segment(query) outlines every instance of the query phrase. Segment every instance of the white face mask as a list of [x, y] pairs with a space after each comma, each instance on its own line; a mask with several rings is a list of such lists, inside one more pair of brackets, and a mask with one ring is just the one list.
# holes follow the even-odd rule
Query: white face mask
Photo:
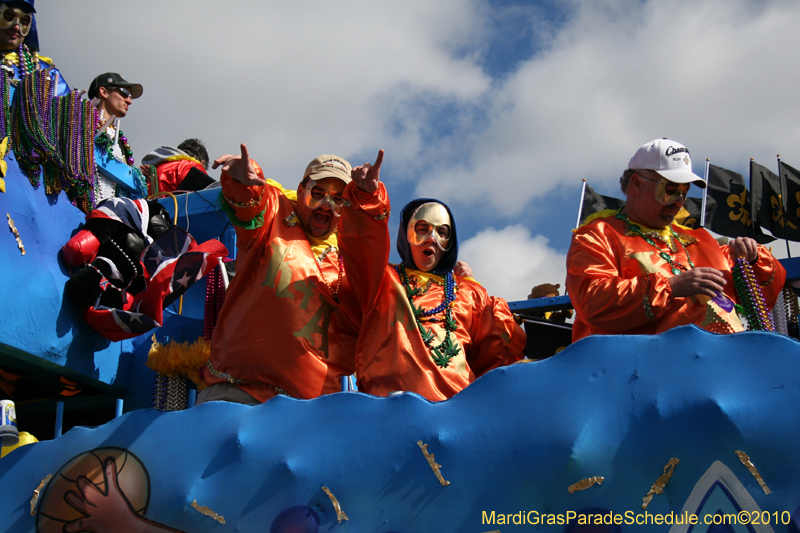
[[409, 243], [414, 246], [422, 246], [432, 235], [434, 243], [441, 251], [445, 252], [450, 249], [452, 238], [452, 229], [450, 216], [445, 207], [441, 204], [432, 202], [419, 205], [410, 218], [407, 228], [407, 239]]
[[0, 3], [0, 29], [6, 30], [17, 24], [20, 26], [20, 32], [22, 36], [27, 36], [32, 26], [32, 14], [23, 11], [9, 6], [4, 3]]
[[305, 189], [303, 200], [305, 204], [309, 209], [314, 210], [321, 207], [325, 204], [329, 206], [334, 216], [340, 217], [344, 200], [342, 196], [341, 188], [337, 189], [333, 186], [329, 184], [324, 185], [310, 180]]

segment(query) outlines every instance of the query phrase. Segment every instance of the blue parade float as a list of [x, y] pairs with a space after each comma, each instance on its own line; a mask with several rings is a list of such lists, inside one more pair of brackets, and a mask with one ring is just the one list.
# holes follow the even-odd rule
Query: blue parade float
[[[218, 402], [192, 407], [193, 391], [184, 378], [159, 375], [146, 365], [153, 342], [194, 341], [204, 336], [204, 280], [164, 310], [163, 325], [150, 333], [112, 343], [90, 328], [64, 291], [70, 272], [59, 251], [85, 220], [64, 193], [49, 194], [33, 187], [10, 150], [0, 202], [9, 226], [0, 240], [0, 314], [0, 381], [15, 400], [18, 425], [42, 441], [7, 451], [0, 461], [0, 532], [81, 530], [91, 521], [113, 518], [116, 532], [133, 524], [141, 531], [395, 532], [594, 531], [748, 532], [797, 531], [800, 524], [800, 345], [792, 338], [765, 331], [716, 336], [689, 325], [657, 336], [610, 336], [585, 338], [550, 358], [494, 370], [448, 401], [434, 403], [409, 392], [385, 399], [347, 391], [306, 401], [279, 396], [257, 407]], [[234, 254], [235, 234], [215, 207], [217, 191], [208, 190], [161, 202], [199, 242], [217, 238]], [[103, 160], [99, 151], [94, 162], [124, 189], [135, 186], [126, 166]], [[537, 302], [511, 302], [517, 312], [567, 307], [567, 297]], [[790, 279], [800, 278], [795, 262], [786, 261]], [[77, 493], [94, 503], [90, 509], [75, 503]], [[164, 390], [176, 396], [165, 406]]]

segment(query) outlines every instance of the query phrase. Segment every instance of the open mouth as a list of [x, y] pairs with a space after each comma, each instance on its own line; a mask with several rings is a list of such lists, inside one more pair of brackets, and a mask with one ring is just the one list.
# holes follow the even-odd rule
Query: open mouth
[[423, 253], [426, 257], [431, 257], [434, 255], [434, 251], [431, 249], [426, 249], [428, 250], [424, 250]]
[[311, 219], [317, 224], [323, 226], [328, 224], [332, 218], [330, 214], [323, 211], [315, 211]]

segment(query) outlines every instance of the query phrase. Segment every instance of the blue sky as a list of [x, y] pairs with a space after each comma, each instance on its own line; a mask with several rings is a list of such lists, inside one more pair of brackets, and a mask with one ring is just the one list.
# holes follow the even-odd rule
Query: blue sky
[[92, 0], [39, 5], [40, 42], [74, 87], [86, 88], [96, 74], [111, 70], [144, 85], [144, 96], [135, 102], [123, 124], [137, 160], [160, 144], [175, 145], [187, 137], [201, 137], [213, 156], [234, 150], [244, 141], [270, 177], [292, 187], [309, 161], [321, 153], [336, 153], [356, 165], [373, 160], [379, 148], [387, 150], [383, 173], [395, 211], [389, 226], [394, 237], [400, 208], [413, 197], [432, 196], [446, 201], [455, 211], [461, 239], [461, 257], [472, 265], [477, 279], [493, 293], [511, 300], [524, 299], [533, 284], [563, 281], [565, 255], [576, 216], [582, 178], [604, 195], [618, 195], [617, 179], [637, 147], [654, 138], [669, 136], [691, 150], [695, 172], [702, 175], [705, 160], [746, 174], [749, 157], [773, 169], [778, 152], [787, 163], [800, 167], [800, 100], [796, 96], [800, 72], [796, 50], [800, 49], [800, 4], [783, 0], [704, 0], [667, 2], [614, 0], [502, 2], [481, 0], [327, 1], [142, 1], [122, 3]]

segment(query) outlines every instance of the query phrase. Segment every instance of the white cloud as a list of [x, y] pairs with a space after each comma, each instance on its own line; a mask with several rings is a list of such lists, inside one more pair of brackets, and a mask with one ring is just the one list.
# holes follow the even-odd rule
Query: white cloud
[[556, 37], [549, 49], [524, 63], [492, 96], [492, 126], [458, 141], [469, 156], [463, 165], [437, 169], [425, 187], [438, 195], [455, 189], [461, 202], [490, 201], [492, 206], [517, 213], [532, 199], [567, 181], [577, 187], [581, 179], [611, 182], [617, 179], [637, 147], [652, 139], [664, 136], [683, 142], [693, 153], [695, 170], [701, 173], [706, 156], [722, 166], [743, 168], [751, 156], [773, 167], [776, 153], [800, 162], [800, 127], [797, 119], [800, 106], [795, 90], [800, 80], [800, 65], [795, 51], [800, 45], [800, 3], [710, 0], [669, 2], [577, 2], [574, 17]]
[[525, 300], [533, 286], [543, 283], [560, 283], [563, 295], [566, 272], [565, 264], [566, 256], [549, 247], [549, 240], [540, 235], [532, 236], [529, 230], [521, 225], [512, 225], [499, 230], [492, 228], [485, 229], [459, 245], [459, 258], [467, 262], [473, 270], [475, 279], [483, 285], [491, 295], [502, 297], [509, 301]]
[[[573, 210], [582, 177], [600, 191], [617, 191], [613, 184], [637, 146], [663, 135], [687, 144], [693, 155], [695, 171], [701, 173], [706, 156], [716, 164], [744, 172], [750, 156], [772, 169], [776, 152], [788, 163], [800, 167], [800, 101], [796, 97], [800, 68], [800, 3], [780, 0], [573, 0], [562, 26], [548, 25], [541, 11], [513, 11], [514, 16], [528, 17], [538, 51], [500, 78], [492, 80], [479, 66], [493, 53], [488, 45], [498, 8], [485, 0], [374, 2], [359, 0], [282, 2], [276, 1], [143, 0], [124, 3], [101, 0], [43, 3], [37, 16], [43, 53], [52, 56], [72, 86], [86, 88], [96, 74], [111, 70], [144, 85], [145, 91], [122, 124], [138, 160], [153, 148], [195, 136], [204, 139], [212, 156], [235, 150], [243, 140], [270, 177], [292, 187], [310, 159], [324, 152], [360, 159], [382, 147], [388, 152], [383, 173], [394, 199], [416, 189], [418, 195], [439, 197], [458, 210], [471, 209], [485, 225], [501, 226], [563, 183], [576, 191], [567, 208]], [[465, 236], [465, 251], [480, 242], [472, 260], [479, 279], [500, 295], [521, 300], [535, 283], [563, 281], [563, 259], [550, 249], [546, 239], [515, 226]], [[551, 227], [540, 231], [555, 236]]]

